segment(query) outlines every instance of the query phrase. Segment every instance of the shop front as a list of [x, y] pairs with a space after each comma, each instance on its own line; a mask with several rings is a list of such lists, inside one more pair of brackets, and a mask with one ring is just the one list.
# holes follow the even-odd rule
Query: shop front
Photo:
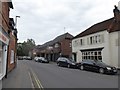
[[7, 57], [8, 46], [9, 42], [9, 38], [8, 38], [6, 33], [3, 31], [1, 27], [0, 28], [0, 79], [1, 81], [4, 76], [5, 76], [6, 72], [6, 69]]

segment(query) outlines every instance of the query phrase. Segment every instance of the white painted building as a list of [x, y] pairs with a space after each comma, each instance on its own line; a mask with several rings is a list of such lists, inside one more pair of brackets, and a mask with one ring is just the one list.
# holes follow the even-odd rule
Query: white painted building
[[85, 59], [101, 60], [107, 64], [114, 66], [118, 68], [118, 67], [120, 68], [118, 61], [120, 56], [117, 54], [119, 54], [119, 50], [118, 49], [120, 46], [120, 35], [119, 37], [120, 33], [120, 9], [119, 11], [117, 7], [115, 7], [114, 12], [114, 17], [104, 21], [96, 24], [92, 26], [76, 36], [74, 38], [72, 41], [72, 46], [73, 58], [76, 59], [77, 62], [79, 62]]

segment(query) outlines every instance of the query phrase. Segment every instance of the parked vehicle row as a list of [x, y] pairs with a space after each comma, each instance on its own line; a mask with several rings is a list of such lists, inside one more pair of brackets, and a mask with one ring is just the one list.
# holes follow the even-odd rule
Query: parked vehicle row
[[49, 61], [43, 57], [36, 57], [33, 59], [37, 62], [45, 63], [49, 63]]
[[29, 56], [18, 56], [18, 60], [31, 60], [33, 59]]
[[63, 57], [61, 57], [57, 59], [57, 64], [58, 66], [62, 66], [70, 68], [70, 67], [77, 68], [81, 70], [86, 70], [98, 72], [102, 74], [106, 73], [107, 74], [116, 74], [117, 73], [117, 69], [114, 67], [108, 65], [101, 61], [97, 60], [84, 60], [81, 62], [77, 63], [76, 64], [74, 60]]
[[[116, 74], [118, 72], [116, 67], [111, 67], [113, 66], [108, 65], [103, 62], [99, 60], [89, 60], [91, 59], [84, 60], [80, 61], [82, 62], [77, 63], [72, 59], [71, 59], [64, 57], [59, 57], [56, 62], [58, 66], [72, 68], [74, 68], [82, 70], [87, 70], [97, 72], [102, 74], [106, 73], [104, 74]], [[33, 59], [37, 62], [44, 63], [49, 63], [49, 60], [45, 59], [47, 58], [41, 57], [36, 57]], [[25, 56], [24, 57], [20, 57], [18, 58], [23, 60], [24, 59], [29, 60], [33, 60], [29, 57]]]

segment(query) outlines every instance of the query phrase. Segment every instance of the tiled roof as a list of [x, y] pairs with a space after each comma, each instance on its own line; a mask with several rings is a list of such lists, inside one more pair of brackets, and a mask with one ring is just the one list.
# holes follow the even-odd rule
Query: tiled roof
[[81, 33], [75, 36], [73, 39], [81, 37], [95, 33], [106, 30], [108, 30], [109, 33], [112, 32], [120, 30], [120, 23], [116, 22], [114, 18], [111, 18], [109, 19], [99, 23], [95, 24]]
[[62, 40], [66, 38], [68, 38], [72, 39], [74, 37], [70, 34], [68, 33], [64, 33], [66, 34], [63, 34], [59, 36], [58, 36], [54, 39], [50, 41], [45, 43], [42, 45], [40, 45], [39, 49], [42, 49], [43, 47], [43, 49], [48, 46], [51, 46], [56, 43], [61, 41]]

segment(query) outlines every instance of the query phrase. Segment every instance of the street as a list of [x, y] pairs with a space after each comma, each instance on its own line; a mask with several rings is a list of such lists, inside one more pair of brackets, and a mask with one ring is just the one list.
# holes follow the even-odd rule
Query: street
[[[86, 71], [82, 71], [78, 69], [71, 69], [63, 67], [58, 67], [56, 64], [56, 63], [51, 62], [47, 64], [45, 63], [39, 63], [34, 61], [24, 60], [18, 60], [17, 68], [10, 73], [11, 74], [13, 73], [13, 75], [10, 75], [8, 73], [8, 78], [4, 80], [3, 81], [3, 88], [118, 88], [118, 75], [109, 75], [101, 74], [93, 72]], [[14, 80], [16, 81], [11, 81]]]

